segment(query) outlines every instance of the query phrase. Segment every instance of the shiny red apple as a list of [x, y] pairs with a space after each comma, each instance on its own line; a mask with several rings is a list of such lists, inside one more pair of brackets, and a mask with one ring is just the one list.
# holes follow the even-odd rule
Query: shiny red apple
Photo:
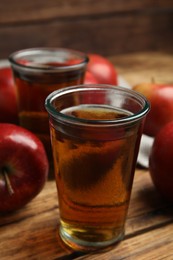
[[149, 168], [150, 174], [154, 184], [157, 189], [164, 197], [173, 202], [173, 121], [164, 126], [159, 132], [157, 135], [154, 140], [153, 147], [152, 145], [149, 161]]
[[0, 68], [0, 122], [12, 123], [17, 124], [18, 122], [17, 100], [16, 95], [16, 90], [13, 78], [12, 71], [10, 67], [2, 67], [4, 68]]
[[151, 105], [151, 107], [150, 111], [146, 117], [146, 119], [144, 127], [144, 133], [150, 136], [156, 136], [160, 129], [164, 126], [169, 122], [173, 120], [173, 85], [160, 84], [152, 83], [143, 83], [135, 86], [133, 89], [141, 93], [146, 96], [146, 97], [149, 101]]
[[36, 135], [25, 129], [19, 126], [13, 124], [9, 124], [1, 123], [0, 126], [0, 213], [3, 213], [16, 210], [21, 208], [34, 198], [42, 189], [47, 179], [48, 173], [48, 162], [46, 154], [43, 145]]
[[98, 54], [88, 54], [89, 60], [87, 67], [87, 71], [91, 72], [94, 76], [98, 82], [98, 83], [103, 84], [117, 85], [118, 83], [118, 77], [117, 72], [114, 65], [111, 63], [109, 59]]

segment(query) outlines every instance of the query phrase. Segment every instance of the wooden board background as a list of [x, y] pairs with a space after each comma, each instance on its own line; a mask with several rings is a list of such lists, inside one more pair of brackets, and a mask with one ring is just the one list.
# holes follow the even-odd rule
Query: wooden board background
[[173, 0], [145, 0], [141, 1], [137, 0], [108, 0], [104, 1], [96, 0], [32, 0], [27, 1], [19, 0], [0, 0], [0, 59], [7, 58], [10, 53], [17, 50], [25, 48], [44, 46], [49, 47], [64, 47], [78, 49], [87, 52], [96, 52], [106, 56], [139, 51], [152, 50], [169, 50], [173, 45]]

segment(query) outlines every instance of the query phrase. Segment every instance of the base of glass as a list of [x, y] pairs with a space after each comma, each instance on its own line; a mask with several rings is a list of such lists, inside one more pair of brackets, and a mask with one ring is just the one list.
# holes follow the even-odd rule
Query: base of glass
[[63, 226], [60, 225], [59, 232], [61, 238], [64, 243], [69, 247], [76, 251], [85, 252], [92, 252], [100, 250], [106, 251], [107, 250], [114, 245], [124, 239], [124, 230], [120, 233], [114, 238], [110, 240], [102, 241], [99, 242], [97, 241], [92, 242], [83, 240], [81, 239], [72, 237], [69, 233], [67, 233], [63, 227]]

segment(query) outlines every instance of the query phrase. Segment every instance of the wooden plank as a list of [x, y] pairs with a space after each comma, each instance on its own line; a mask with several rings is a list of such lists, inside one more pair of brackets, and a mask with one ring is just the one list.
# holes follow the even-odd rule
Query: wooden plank
[[34, 47], [63, 47], [77, 49], [86, 52], [95, 52], [107, 56], [123, 53], [140, 51], [148, 49], [152, 50], [153, 49], [172, 48], [172, 42], [167, 40], [172, 38], [172, 14], [143, 15], [139, 13], [133, 15], [128, 14], [120, 16], [112, 14], [108, 16], [90, 18], [90, 17], [78, 19], [54, 20], [49, 22], [32, 24], [20, 24], [16, 26], [11, 25], [6, 27], [0, 26], [0, 59], [6, 59], [10, 53], [17, 50]]
[[[27, 206], [19, 211], [8, 216], [0, 216], [0, 245], [1, 259], [8, 260], [13, 255], [13, 260], [24, 259], [54, 259], [57, 257], [69, 256], [69, 260], [76, 254], [64, 247], [59, 238], [57, 232], [59, 215], [57, 206], [56, 187], [54, 181], [49, 181], [41, 193]], [[160, 227], [168, 225], [173, 221], [173, 209], [170, 204], [162, 200], [155, 190], [152, 183], [149, 175], [147, 171], [137, 170], [135, 177], [132, 195], [126, 227], [126, 236], [122, 246], [126, 245], [127, 248], [135, 243], [134, 241], [140, 240], [138, 243], [142, 243], [139, 237], [145, 232], [154, 232], [149, 230], [157, 229]], [[131, 240], [134, 236], [135, 240]]]
[[0, 232], [0, 256], [1, 260], [10, 259], [11, 256], [13, 260], [26, 259], [53, 259], [57, 256], [62, 256], [68, 254], [68, 251], [65, 251], [64, 248], [60, 246], [61, 244], [58, 237], [57, 233], [58, 223], [58, 218], [59, 218], [57, 210], [51, 210], [53, 211], [44, 212], [40, 215], [35, 214], [32, 218], [27, 218], [15, 223], [10, 225], [6, 225], [5, 227], [1, 227]]
[[123, 0], [108, 0], [104, 1], [94, 0], [49, 0], [24, 1], [12, 0], [1, 0], [0, 3], [0, 59], [7, 58], [11, 52], [25, 48], [38, 47], [47, 47], [51, 46], [58, 47], [64, 47], [78, 49], [87, 52], [95, 52], [106, 56], [123, 53], [146, 50], [151, 50], [172, 49], [173, 33], [172, 34], [173, 14], [173, 4], [172, 0], [146, 0], [142, 1], [134, 0], [129, 1]]
[[84, 16], [91, 16], [121, 13], [128, 12], [134, 12], [139, 11], [145, 13], [146, 11], [154, 14], [156, 12], [171, 12], [173, 8], [173, 2], [170, 0], [151, 0], [147, 0], [143, 1], [133, 0], [129, 1], [123, 0], [110, 0], [104, 1], [94, 0], [96, 1], [90, 0], [52, 0], [48, 1], [46, 0], [32, 0], [28, 1], [8, 0], [1, 0], [0, 3], [1, 16], [0, 17], [0, 24], [4, 24], [15, 23], [40, 21], [50, 20], [60, 18], [74, 18]]
[[127, 260], [125, 259], [132, 260], [154, 260], [173, 259], [173, 224], [170, 224], [170, 225], [150, 231], [144, 234], [139, 235], [138, 237], [134, 237], [123, 241], [121, 242], [110, 251], [104, 253], [92, 254], [76, 258], [76, 259], [81, 260], [83, 259], [88, 260], [86, 259], [98, 260], [102, 259], [103, 260], [113, 260], [111, 259], [120, 260]]
[[117, 69], [119, 74], [123, 75], [123, 76], [131, 86], [142, 83], [143, 82], [151, 82], [153, 79], [155, 82], [162, 83], [173, 83], [172, 71], [173, 65], [173, 54], [172, 52], [168, 53], [164, 52], [150, 52], [146, 53], [146, 52], [137, 53], [122, 55], [118, 55], [110, 58], [110, 59], [114, 64]]

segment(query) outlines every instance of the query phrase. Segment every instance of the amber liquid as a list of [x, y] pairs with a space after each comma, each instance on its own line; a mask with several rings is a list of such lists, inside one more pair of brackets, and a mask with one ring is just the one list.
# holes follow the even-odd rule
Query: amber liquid
[[[138, 141], [139, 125], [135, 125], [128, 127], [122, 126], [116, 129], [109, 127], [106, 129], [98, 128], [93, 125], [92, 130], [88, 127], [74, 129], [64, 125], [61, 128], [61, 132], [52, 127], [52, 140], [54, 156], [57, 187], [59, 196], [60, 218], [60, 234], [62, 238], [67, 244], [75, 249], [85, 251], [107, 246], [123, 238], [124, 232], [124, 226], [128, 208], [138, 147]], [[126, 111], [118, 111], [108, 108], [96, 106], [95, 107], [79, 106], [62, 111], [63, 113], [82, 118], [102, 120], [126, 117], [129, 113]]]
[[[83, 82], [84, 74], [84, 69], [77, 70], [58, 73], [44, 73], [36, 72], [32, 73], [27, 71], [17, 71], [16, 72], [14, 68], [14, 73], [18, 96], [19, 116], [19, 121], [20, 125], [26, 128], [36, 134], [40, 139], [43, 143], [47, 152], [48, 157], [50, 164], [52, 160], [52, 152], [50, 138], [49, 129], [48, 114], [46, 110], [44, 105], [46, 97], [53, 91], [67, 86], [80, 84]], [[60, 66], [60, 64], [53, 63], [46, 65], [56, 66]]]

